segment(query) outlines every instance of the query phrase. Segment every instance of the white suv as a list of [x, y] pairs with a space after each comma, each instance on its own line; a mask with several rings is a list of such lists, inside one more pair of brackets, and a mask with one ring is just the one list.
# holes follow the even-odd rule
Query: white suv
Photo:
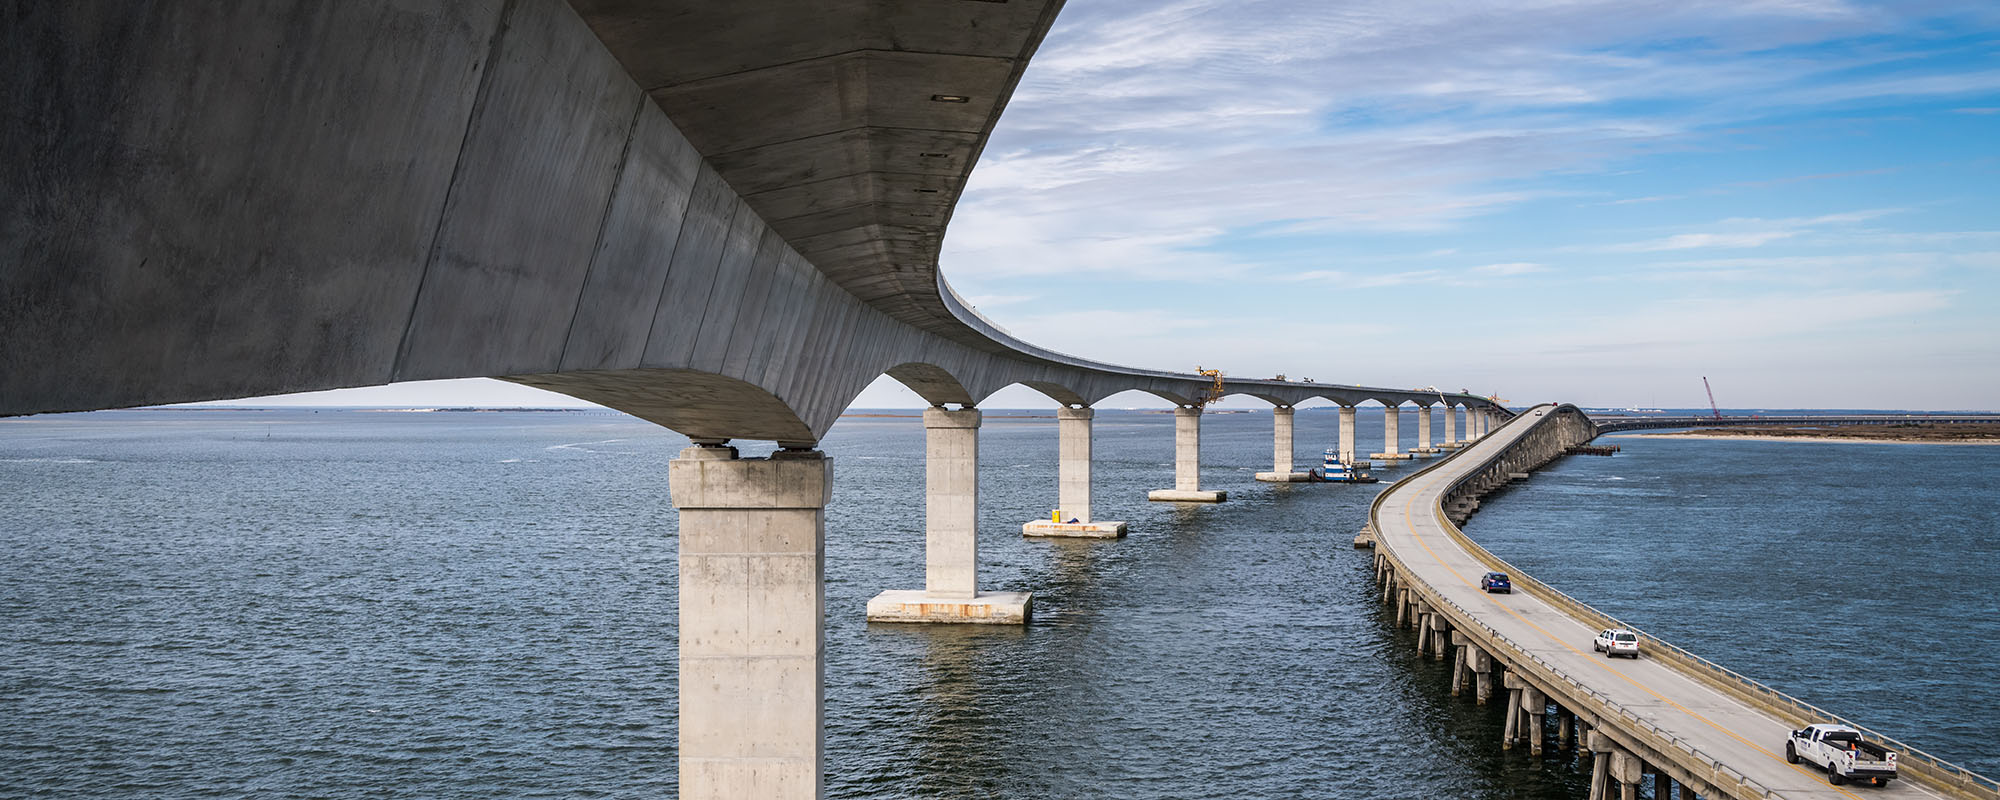
[[1619, 655], [1624, 655], [1635, 659], [1639, 658], [1639, 643], [1637, 634], [1627, 629], [1607, 629], [1598, 633], [1593, 643], [1593, 650], [1605, 652], [1607, 658]]

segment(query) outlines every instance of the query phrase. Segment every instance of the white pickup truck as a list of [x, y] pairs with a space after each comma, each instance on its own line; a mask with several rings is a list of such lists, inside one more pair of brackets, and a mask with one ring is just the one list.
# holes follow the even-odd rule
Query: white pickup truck
[[1858, 731], [1850, 727], [1825, 724], [1816, 724], [1790, 733], [1786, 746], [1786, 759], [1791, 763], [1809, 762], [1820, 767], [1827, 773], [1830, 784], [1838, 786], [1849, 781], [1868, 782], [1881, 787], [1897, 776], [1897, 755], [1883, 747], [1864, 741]]

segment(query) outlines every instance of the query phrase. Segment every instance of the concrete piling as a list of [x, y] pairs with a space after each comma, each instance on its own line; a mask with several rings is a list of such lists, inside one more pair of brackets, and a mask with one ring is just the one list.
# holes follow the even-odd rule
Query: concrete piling
[[1227, 493], [1223, 491], [1205, 491], [1200, 489], [1200, 428], [1202, 410], [1199, 406], [1183, 405], [1175, 409], [1175, 488], [1149, 492], [1148, 500], [1159, 501], [1212, 503], [1226, 501]]
[[1339, 409], [1339, 439], [1337, 445], [1338, 458], [1342, 464], [1351, 466], [1355, 461], [1356, 447], [1356, 407], [1342, 404]]
[[926, 582], [924, 590], [893, 590], [882, 592], [868, 602], [867, 612], [869, 621], [1007, 624], [1026, 624], [1030, 611], [1030, 592], [982, 592], [977, 591], [978, 456], [978, 432], [982, 419], [978, 409], [949, 410], [936, 406], [924, 411], [926, 434]]
[[1502, 737], [1502, 750], [1511, 750], [1519, 737], [1518, 732], [1521, 724], [1522, 710], [1522, 691], [1517, 688], [1509, 688], [1506, 716]]
[[1431, 406], [1427, 404], [1420, 404], [1417, 409], [1418, 431], [1418, 443], [1413, 452], [1424, 454], [1432, 454], [1438, 452], [1439, 448], [1432, 446], [1432, 416], [1433, 412]]
[[1494, 665], [1491, 655], [1477, 647], [1472, 647], [1469, 653], [1472, 659], [1472, 669], [1474, 676], [1476, 705], [1487, 705], [1493, 693], [1492, 676]]
[[822, 794], [824, 629], [823, 617], [825, 507], [831, 493], [831, 460], [814, 450], [785, 449], [766, 459], [739, 459], [736, 449], [716, 444], [696, 444], [669, 463], [670, 498], [679, 512], [679, 677], [678, 748], [680, 797], [707, 800], [753, 796], [805, 800]]
[[1023, 524], [1023, 535], [1042, 537], [1090, 538], [1118, 538], [1126, 535], [1128, 527], [1124, 521], [1094, 521], [1092, 510], [1093, 409], [1086, 407], [1064, 407], [1057, 410], [1059, 447], [1057, 519], [1039, 519]]
[[1295, 409], [1287, 404], [1273, 407], [1274, 450], [1272, 471], [1255, 473], [1254, 478], [1259, 481], [1270, 482], [1302, 482], [1311, 478], [1308, 473], [1294, 472], [1294, 425]]
[[1531, 755], [1539, 756], [1543, 754], [1544, 747], [1547, 700], [1545, 695], [1540, 690], [1526, 686], [1523, 690], [1523, 706], [1525, 729]]
[[1390, 461], [1396, 461], [1414, 458], [1412, 454], [1402, 452], [1400, 448], [1400, 422], [1401, 408], [1397, 405], [1391, 405], [1384, 408], [1384, 446], [1382, 452], [1376, 453], [1370, 457]]

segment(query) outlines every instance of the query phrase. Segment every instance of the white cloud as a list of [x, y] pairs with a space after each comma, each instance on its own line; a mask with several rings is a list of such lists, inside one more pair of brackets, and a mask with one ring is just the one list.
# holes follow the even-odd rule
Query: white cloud
[[1490, 276], [1511, 276], [1548, 271], [1548, 267], [1539, 263], [1525, 262], [1509, 262], [1483, 265], [1471, 268], [1467, 271], [1477, 275]]

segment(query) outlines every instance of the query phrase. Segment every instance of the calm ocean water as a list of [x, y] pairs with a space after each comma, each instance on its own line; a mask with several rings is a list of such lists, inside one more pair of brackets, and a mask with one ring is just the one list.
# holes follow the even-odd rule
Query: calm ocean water
[[[402, 413], [171, 410], [0, 419], [0, 797], [656, 797], [674, 794], [675, 527], [664, 467], [685, 439], [621, 415], [578, 413]], [[1348, 546], [1377, 487], [1256, 485], [1250, 473], [1269, 467], [1269, 416], [1219, 413], [1205, 420], [1205, 486], [1232, 492], [1215, 508], [1146, 503], [1144, 490], [1171, 485], [1171, 416], [1101, 412], [1097, 426], [1098, 516], [1133, 523], [1127, 540], [1061, 544], [1020, 538], [1019, 523], [1047, 514], [1056, 485], [1054, 421], [989, 415], [982, 436], [982, 588], [1035, 590], [1038, 616], [1024, 631], [867, 625], [868, 596], [922, 585], [922, 428], [916, 418], [845, 419], [826, 440], [838, 483], [828, 531], [828, 794], [839, 797], [1058, 798], [1417, 797], [1582, 798], [1584, 777], [1562, 759], [1499, 751], [1500, 711], [1448, 697], [1443, 665], [1420, 660], [1374, 601], [1366, 553]], [[1993, 599], [2000, 448], [1626, 440], [1618, 458], [1572, 458], [1486, 504], [1467, 530], [1508, 558], [1590, 602], [1749, 674], [1989, 773], [2000, 772], [1992, 738], [1974, 730], [2000, 706]], [[1335, 415], [1310, 409], [1299, 414], [1300, 462], [1333, 442]], [[1363, 447], [1381, 425], [1364, 412]]]

